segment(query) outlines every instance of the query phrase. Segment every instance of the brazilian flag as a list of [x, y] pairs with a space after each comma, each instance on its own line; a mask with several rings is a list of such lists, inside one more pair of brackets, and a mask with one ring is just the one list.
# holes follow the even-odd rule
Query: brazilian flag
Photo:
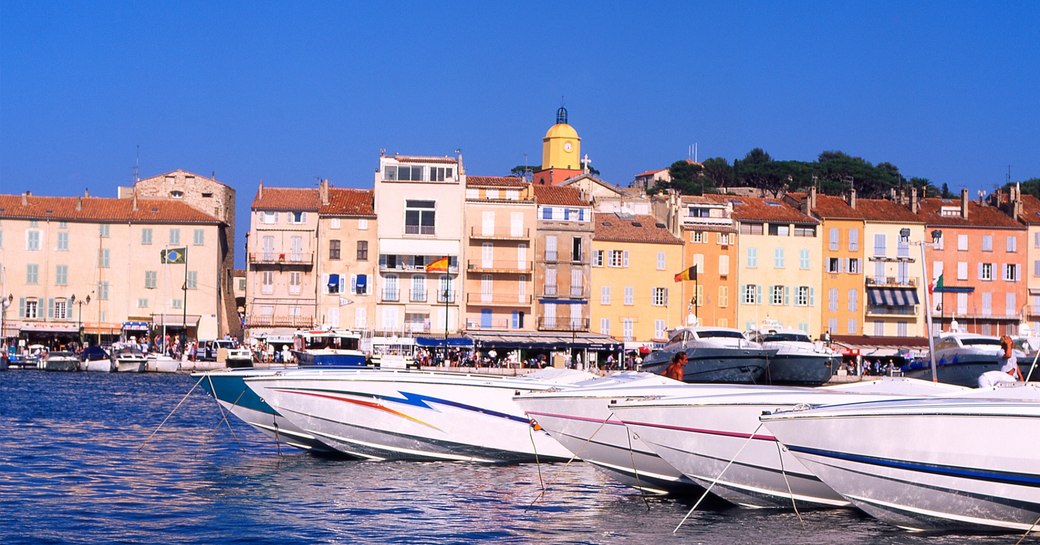
[[170, 248], [161, 250], [161, 262], [164, 264], [184, 264], [186, 261], [186, 248]]

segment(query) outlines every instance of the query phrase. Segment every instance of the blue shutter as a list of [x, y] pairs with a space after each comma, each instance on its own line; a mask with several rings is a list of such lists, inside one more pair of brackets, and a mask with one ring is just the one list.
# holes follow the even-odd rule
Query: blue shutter
[[785, 285], [783, 289], [784, 295], [783, 294], [784, 300], [784, 305], [786, 306], [790, 306], [790, 287]]

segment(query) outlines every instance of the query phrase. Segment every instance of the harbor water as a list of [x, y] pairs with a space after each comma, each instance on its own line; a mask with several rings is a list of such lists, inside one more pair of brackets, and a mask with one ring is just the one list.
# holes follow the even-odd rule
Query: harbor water
[[[381, 463], [322, 458], [279, 446], [234, 418], [225, 421], [216, 403], [189, 376], [173, 374], [55, 373], [30, 370], [0, 372], [0, 543], [278, 543], [409, 543], [454, 544], [494, 542], [513, 543], [876, 544], [1015, 544], [1020, 535], [913, 534], [882, 524], [851, 509], [801, 512], [718, 508], [698, 510], [673, 534], [696, 499], [648, 498], [615, 483], [583, 462], [494, 466], [454, 463]], [[1022, 542], [1039, 543], [1032, 535]]]

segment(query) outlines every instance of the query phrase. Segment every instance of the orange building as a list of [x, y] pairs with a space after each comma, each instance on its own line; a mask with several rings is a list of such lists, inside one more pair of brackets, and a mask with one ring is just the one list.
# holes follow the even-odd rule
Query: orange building
[[681, 199], [679, 218], [680, 235], [683, 242], [683, 268], [697, 266], [697, 281], [682, 281], [680, 298], [682, 315], [695, 313], [703, 325], [735, 328], [737, 312], [737, 275], [738, 243], [736, 226], [732, 217], [733, 205], [727, 201], [721, 201], [699, 196], [686, 196]]

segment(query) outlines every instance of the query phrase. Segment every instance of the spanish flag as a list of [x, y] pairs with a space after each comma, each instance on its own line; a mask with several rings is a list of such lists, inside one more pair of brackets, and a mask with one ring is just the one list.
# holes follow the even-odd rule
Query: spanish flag
[[675, 274], [674, 278], [675, 282], [680, 282], [686, 280], [697, 280], [697, 266], [695, 265], [679, 273]]
[[426, 265], [426, 271], [431, 272], [447, 272], [449, 268], [449, 258], [450, 257], [446, 256], [433, 261]]

